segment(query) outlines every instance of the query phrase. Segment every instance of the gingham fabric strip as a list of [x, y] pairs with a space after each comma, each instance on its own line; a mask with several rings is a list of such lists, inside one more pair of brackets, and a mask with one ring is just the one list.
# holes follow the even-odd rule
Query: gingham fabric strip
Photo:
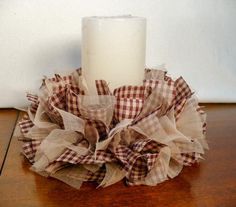
[[26, 135], [29, 131], [34, 125], [32, 121], [30, 120], [28, 116], [24, 116], [22, 120], [18, 123], [20, 127], [21, 131], [23, 134], [24, 135]]
[[175, 104], [178, 104], [182, 99], [186, 98], [190, 98], [193, 93], [188, 85], [185, 80], [181, 77], [176, 80], [175, 79], [174, 85], [176, 94], [175, 92]]
[[155, 185], [179, 174], [184, 166], [189, 166], [199, 162], [208, 146], [205, 138], [206, 130], [206, 115], [190, 88], [182, 77], [175, 80], [168, 76], [166, 71], [150, 69], [145, 69], [143, 85], [137, 86], [121, 86], [112, 92], [104, 79], [95, 81], [98, 95], [89, 95], [86, 83], [80, 68], [68, 75], [62, 76], [57, 74], [52, 78], [44, 78], [41, 86], [38, 95], [26, 94], [31, 104], [27, 115], [18, 123], [24, 137], [22, 152], [32, 164], [31, 169], [40, 174], [53, 177], [79, 189], [83, 182], [90, 181], [98, 182], [98, 187], [106, 187], [124, 179], [128, 185]]
[[114, 111], [115, 118], [119, 121], [123, 120], [124, 119], [134, 119], [140, 112], [142, 108], [144, 100], [146, 90], [144, 86], [123, 86], [114, 90], [114, 95], [116, 98], [115, 113]]
[[27, 96], [26, 96], [29, 101], [31, 102], [30, 109], [30, 110], [32, 113], [36, 113], [39, 103], [39, 99], [37, 95], [32, 95], [34, 94], [27, 93]]
[[117, 161], [117, 160], [113, 154], [108, 151], [98, 150], [97, 150], [96, 154], [96, 158], [94, 153], [91, 153], [91, 152], [85, 155], [78, 155], [78, 153], [68, 149], [62, 155], [56, 159], [56, 161], [67, 162], [73, 164], [101, 164], [109, 162], [113, 162]]
[[144, 97], [145, 87], [143, 86], [133, 86], [129, 85], [131, 86], [123, 86], [118, 88], [114, 90], [114, 93], [113, 93], [115, 97], [123, 98], [140, 99], [144, 99]]
[[173, 83], [169, 82], [161, 81], [162, 82], [158, 82], [157, 86], [152, 90], [152, 92], [145, 101], [143, 105], [142, 109], [136, 120], [137, 121], [149, 115], [157, 110], [159, 110], [159, 116], [165, 115], [169, 109], [170, 109], [173, 98], [174, 91], [174, 87]]
[[41, 141], [39, 140], [33, 140], [31, 141], [24, 141], [23, 144], [22, 149], [23, 153], [28, 160], [32, 163], [34, 163], [34, 158], [37, 150], [41, 143]]
[[66, 110], [70, 113], [71, 113], [76, 116], [80, 116], [80, 112], [78, 106], [79, 105], [78, 100], [79, 102], [78, 98], [78, 95], [83, 95], [84, 93], [84, 91], [82, 91], [77, 87], [72, 86], [68, 86], [66, 92]]
[[112, 95], [112, 93], [111, 93], [109, 88], [108, 85], [105, 80], [96, 80], [95, 83], [96, 83], [97, 93], [99, 95]]
[[[55, 129], [42, 141], [40, 145], [36, 154], [34, 166], [33, 164], [35, 171], [41, 171], [51, 163], [57, 159], [68, 147], [73, 146], [73, 144], [77, 142], [77, 141], [80, 137], [77, 132], [64, 130], [59, 129]], [[89, 149], [84, 148], [79, 146], [80, 150], [77, 150], [77, 154], [79, 151], [80, 155], [82, 155], [87, 154]], [[75, 145], [74, 148], [76, 148]]]

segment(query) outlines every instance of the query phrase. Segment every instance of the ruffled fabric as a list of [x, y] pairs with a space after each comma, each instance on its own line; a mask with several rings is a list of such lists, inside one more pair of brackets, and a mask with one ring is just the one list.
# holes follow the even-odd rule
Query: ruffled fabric
[[81, 69], [78, 69], [68, 76], [56, 75], [52, 78], [44, 78], [38, 95], [26, 94], [31, 103], [27, 114], [19, 123], [20, 128], [23, 135], [23, 153], [32, 165], [31, 169], [39, 174], [56, 178], [76, 188], [80, 188], [84, 181], [94, 181], [98, 183], [98, 187], [106, 187], [124, 179], [128, 185], [148, 185], [153, 186], [179, 174], [184, 166], [189, 166], [200, 161], [204, 152], [208, 147], [205, 137], [206, 129], [206, 115], [190, 88], [182, 77], [175, 80], [168, 76], [165, 70], [145, 69], [145, 74], [143, 85], [137, 86], [122, 86], [111, 92], [105, 80], [99, 80], [95, 82], [98, 95], [94, 96], [89, 95]]

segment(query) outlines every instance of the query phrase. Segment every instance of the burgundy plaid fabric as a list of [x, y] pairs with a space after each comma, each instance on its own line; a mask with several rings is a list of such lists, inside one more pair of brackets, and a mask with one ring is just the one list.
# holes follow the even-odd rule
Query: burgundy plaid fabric
[[34, 163], [34, 160], [35, 154], [38, 148], [41, 143], [41, 140], [33, 140], [29, 141], [24, 141], [23, 144], [22, 148], [23, 152], [23, 153], [26, 157], [31, 163]]
[[142, 99], [144, 98], [145, 87], [143, 86], [124, 86], [120, 87], [114, 90], [114, 96], [122, 98], [140, 99]]
[[123, 164], [124, 168], [127, 172], [131, 171], [133, 165], [138, 157], [140, 157], [140, 154], [138, 153], [133, 152], [133, 151], [126, 146], [124, 145], [118, 145], [114, 150], [115, 157], [117, 157], [122, 164]]
[[37, 95], [32, 95], [34, 94], [27, 93], [27, 99], [31, 102], [30, 109], [31, 113], [36, 113], [39, 103], [39, 99]]
[[178, 142], [176, 141], [175, 143], [178, 148], [182, 153], [178, 154], [174, 154], [173, 157], [175, 159], [181, 164], [186, 165], [190, 165], [198, 161], [201, 157], [201, 153], [195, 151], [195, 145], [197, 144], [193, 138], [190, 142]]
[[190, 88], [186, 82], [182, 77], [178, 78], [174, 83], [175, 91], [175, 95], [174, 102], [175, 104], [179, 104], [179, 101], [180, 103], [183, 99], [191, 97], [193, 93], [192, 92]]
[[[158, 110], [159, 110], [159, 116], [165, 115], [170, 108], [174, 95], [174, 82], [172, 81], [167, 81], [169, 82], [163, 81], [158, 81], [156, 86], [152, 91], [151, 95], [147, 98], [143, 104], [142, 110], [141, 111], [139, 115], [135, 120], [136, 121], [137, 121], [152, 113], [153, 113]], [[149, 83], [147, 81], [145, 86], [151, 86], [147, 84]]]
[[159, 153], [161, 145], [157, 143], [157, 142], [151, 139], [141, 139], [137, 140], [133, 143], [132, 143], [130, 147], [133, 151], [145, 153], [149, 152], [150, 153]]
[[[51, 95], [50, 96], [46, 89], [42, 90], [41, 89], [40, 103], [43, 103], [43, 106], [46, 112], [49, 116], [52, 121], [63, 127], [63, 124], [62, 119], [60, 115], [54, 107], [67, 111], [77, 116], [79, 116], [80, 115], [78, 103], [78, 94], [84, 94], [84, 91], [82, 90], [77, 86], [73, 84], [69, 84], [73, 81], [71, 76], [67, 76], [61, 77], [56, 76], [54, 79], [49, 79], [50, 81], [55, 80], [56, 82], [53, 87], [53, 94]], [[47, 100], [46, 102], [44, 101]]]
[[150, 139], [142, 139], [135, 141], [131, 146], [131, 148], [135, 151], [140, 153], [143, 154], [146, 161], [147, 172], [148, 171], [150, 171], [152, 169], [159, 154], [161, 147], [163, 147], [163, 145], [159, 144], [155, 141]]
[[156, 86], [154, 90], [158, 90], [160, 94], [160, 96], [158, 98], [159, 100], [164, 99], [166, 104], [168, 104], [168, 106], [170, 106], [174, 97], [175, 93], [174, 88], [174, 82], [172, 81], [159, 81]]
[[20, 122], [19, 120], [19, 125], [22, 133], [25, 137], [26, 135], [29, 131], [34, 125], [32, 121], [31, 121], [27, 115], [26, 114]]
[[197, 162], [198, 162], [201, 157], [201, 154], [199, 153], [194, 152], [190, 153], [182, 153], [174, 156], [174, 159], [179, 162], [179, 163], [184, 165], [186, 166], [190, 166]]
[[182, 99], [179, 103], [174, 106], [174, 111], [176, 122], [178, 120], [181, 114], [181, 113], [183, 110], [187, 100], [185, 97], [184, 99]]
[[63, 123], [62, 118], [59, 113], [54, 107], [56, 107], [60, 109], [65, 110], [66, 106], [66, 96], [65, 98], [66, 93], [66, 89], [65, 88], [61, 88], [63, 89], [59, 90], [53, 94], [53, 95], [49, 97], [48, 102], [47, 104], [48, 108], [46, 111], [46, 112], [50, 118], [53, 122], [58, 124], [59, 126], [63, 127]]
[[79, 155], [75, 152], [69, 149], [68, 149], [59, 157], [58, 157], [56, 161], [67, 162], [73, 164], [102, 164], [108, 162], [112, 162], [116, 161], [116, 159], [112, 153], [102, 150], [100, 150], [96, 151], [96, 157], [94, 153], [90, 153], [86, 155]]
[[124, 119], [132, 119], [136, 117], [140, 112], [142, 108], [143, 104], [143, 100], [139, 99], [135, 99], [121, 98], [117, 98], [116, 101], [115, 110], [114, 114], [117, 121], [118, 120], [120, 121]]
[[[180, 115], [183, 110], [187, 100], [193, 95], [193, 93], [186, 82], [185, 81], [182, 77], [179, 77], [175, 82], [175, 96], [173, 100], [173, 103], [175, 112], [175, 116], [176, 120], [178, 120]], [[193, 104], [197, 106], [198, 105], [195, 99], [192, 99]]]
[[112, 95], [112, 93], [111, 93], [107, 83], [105, 80], [97, 80], [95, 81], [98, 95]]
[[97, 131], [99, 135], [99, 141], [101, 141], [107, 138], [109, 130], [104, 123], [98, 120], [87, 120], [86, 123], [91, 126], [95, 128], [96, 128]]
[[80, 116], [79, 105], [78, 95], [84, 95], [84, 91], [80, 89], [80, 88], [76, 86], [71, 85], [67, 87], [66, 94], [66, 110], [70, 113], [71, 113], [76, 116]]
[[148, 86], [152, 89], [154, 89], [156, 87], [160, 80], [146, 79], [144, 81], [143, 79], [143, 84], [144, 86]]
[[104, 179], [106, 173], [106, 169], [104, 165], [100, 168], [100, 169], [95, 172], [88, 171], [88, 172], [84, 179], [87, 181], [93, 181], [99, 183]]
[[115, 112], [114, 110], [115, 119], [119, 120], [120, 121], [124, 119], [132, 119], [136, 117], [140, 112], [142, 108], [144, 100], [145, 95], [145, 91], [146, 91], [144, 86], [123, 86], [114, 90], [114, 94], [116, 97]]
[[117, 159], [123, 164], [123, 169], [127, 170], [127, 174], [126, 176], [130, 182], [134, 182], [138, 180], [142, 180], [146, 175], [153, 167], [157, 158], [158, 158], [159, 147], [157, 143], [154, 143], [155, 141], [147, 139], [142, 139], [144, 140], [138, 140], [133, 143], [129, 148], [123, 145], [118, 145], [118, 146], [114, 151], [114, 153]]

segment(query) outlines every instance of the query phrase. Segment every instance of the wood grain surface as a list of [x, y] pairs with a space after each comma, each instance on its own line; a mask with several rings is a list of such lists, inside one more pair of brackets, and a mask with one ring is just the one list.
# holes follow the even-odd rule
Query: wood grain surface
[[[42, 177], [29, 170], [30, 165], [20, 153], [21, 149], [21, 143], [13, 136], [0, 180], [0, 206], [18, 206], [26, 207], [31, 206], [35, 207], [84, 206], [88, 207], [93, 206], [118, 206], [130, 206], [135, 207], [152, 206], [189, 207], [193, 206], [202, 207], [235, 207], [236, 205], [236, 104], [207, 104], [206, 109], [208, 116], [208, 123], [207, 134], [210, 150], [206, 153], [205, 158], [201, 163], [190, 167], [185, 167], [180, 175], [173, 179], [160, 184], [154, 187], [143, 186], [127, 187], [122, 181], [109, 187], [96, 189], [94, 183], [83, 185], [80, 190], [76, 190], [71, 187], [56, 180]], [[3, 127], [0, 129], [8, 131], [9, 129]]]
[[0, 110], [0, 175], [1, 173], [7, 151], [9, 146], [13, 130], [15, 126], [18, 113], [18, 111], [13, 109], [4, 109]]

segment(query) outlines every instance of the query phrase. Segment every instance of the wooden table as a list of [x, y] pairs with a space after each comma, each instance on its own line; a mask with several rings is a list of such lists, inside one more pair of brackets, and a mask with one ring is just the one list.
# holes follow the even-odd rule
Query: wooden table
[[186, 167], [178, 177], [153, 187], [144, 186], [130, 187], [125, 186], [122, 181], [107, 188], [96, 189], [94, 184], [84, 184], [80, 190], [76, 190], [56, 180], [44, 178], [29, 170], [30, 165], [28, 163], [20, 153], [21, 148], [21, 144], [12, 134], [19, 112], [12, 109], [0, 110], [0, 164], [2, 170], [0, 178], [0, 207], [15, 206], [25, 207], [30, 206], [40, 207], [61, 206], [87, 206], [131, 206], [135, 207], [142, 206], [172, 206], [189, 207], [194, 206], [205, 207], [203, 206], [236, 207], [236, 104], [207, 104], [206, 109], [208, 116], [208, 123], [207, 136], [210, 148], [201, 164], [190, 167]]

